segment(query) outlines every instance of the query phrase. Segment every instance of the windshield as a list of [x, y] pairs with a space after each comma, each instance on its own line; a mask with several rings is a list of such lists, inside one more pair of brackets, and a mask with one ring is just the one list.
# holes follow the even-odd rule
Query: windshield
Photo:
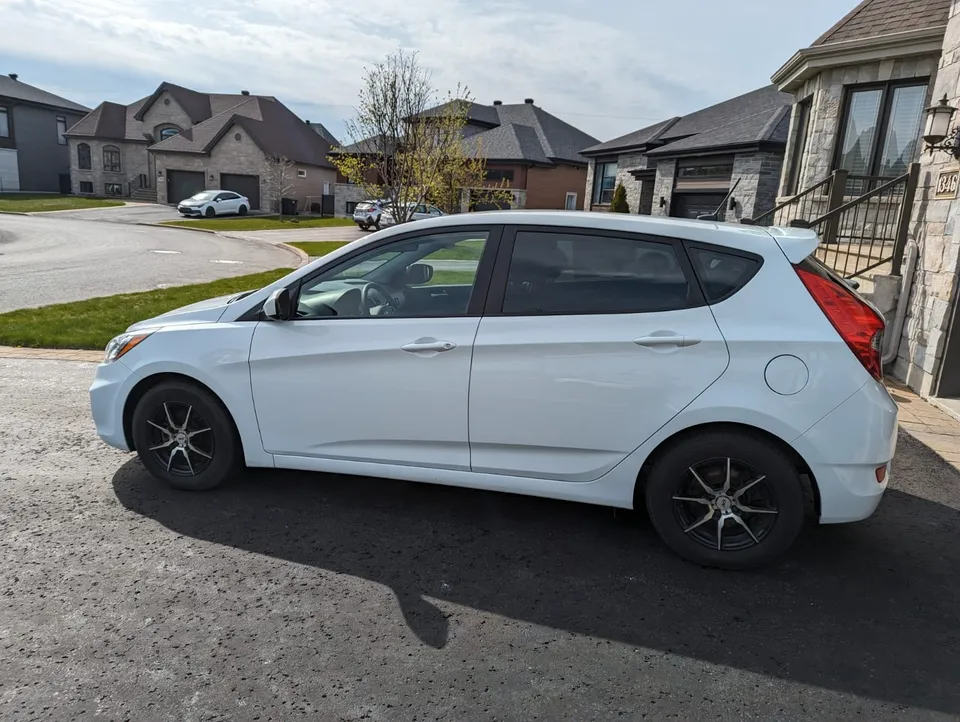
[[218, 191], [204, 191], [194, 195], [189, 199], [193, 200], [211, 200], [217, 195]]

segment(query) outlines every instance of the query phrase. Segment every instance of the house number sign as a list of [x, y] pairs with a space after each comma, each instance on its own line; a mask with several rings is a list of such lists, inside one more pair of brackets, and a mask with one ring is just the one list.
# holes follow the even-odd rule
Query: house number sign
[[939, 199], [953, 199], [957, 197], [958, 187], [960, 184], [960, 171], [956, 170], [950, 171], [941, 171], [938, 177], [934, 198]]

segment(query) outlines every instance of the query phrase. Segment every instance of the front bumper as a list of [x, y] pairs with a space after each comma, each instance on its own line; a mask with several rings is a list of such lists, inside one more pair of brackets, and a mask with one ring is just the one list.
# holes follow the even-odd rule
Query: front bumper
[[202, 215], [200, 208], [192, 207], [178, 206], [177, 211], [182, 215]]
[[123, 413], [126, 400], [138, 377], [120, 359], [107, 364], [100, 364], [97, 368], [95, 377], [89, 391], [92, 415], [99, 437], [110, 446], [125, 451], [131, 450], [123, 429]]
[[[807, 461], [816, 481], [820, 499], [820, 522], [824, 524], [853, 522], [865, 519], [874, 513], [890, 481], [891, 462], [896, 448], [898, 429], [898, 407], [882, 384], [871, 380], [794, 442], [795, 447]], [[877, 482], [877, 470], [886, 467], [883, 482]]]

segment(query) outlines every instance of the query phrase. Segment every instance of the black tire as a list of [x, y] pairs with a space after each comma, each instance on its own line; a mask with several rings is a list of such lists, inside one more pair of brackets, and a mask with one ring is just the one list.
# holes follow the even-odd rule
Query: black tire
[[[170, 381], [160, 383], [147, 391], [139, 401], [134, 411], [132, 421], [132, 436], [139, 456], [147, 470], [155, 477], [178, 489], [193, 491], [209, 490], [220, 485], [238, 470], [241, 464], [241, 445], [230, 416], [219, 400], [207, 391], [187, 382]], [[168, 428], [174, 428], [185, 427], [185, 433], [191, 434], [189, 448], [178, 450], [185, 439], [160, 430], [155, 424]]]
[[[776, 560], [792, 546], [803, 527], [805, 516], [804, 492], [798, 469], [783, 451], [760, 436], [748, 432], [714, 431], [688, 437], [668, 449], [656, 460], [647, 478], [645, 493], [648, 515], [663, 541], [681, 557], [703, 566], [727, 569], [747, 569], [763, 566]], [[747, 530], [730, 515], [720, 524], [723, 509], [733, 513], [748, 526]], [[729, 458], [731, 483], [727, 494], [722, 494]], [[703, 488], [697, 476], [714, 492], [721, 492], [716, 497]], [[674, 498], [701, 499], [697, 502], [678, 501]], [[718, 534], [723, 548], [718, 550], [715, 545]], [[754, 484], [749, 483], [762, 476], [763, 480]]]
[[359, 223], [358, 226], [362, 231], [367, 231], [369, 227], [367, 224], [363, 223]]
[[248, 211], [248, 209], [245, 205], [241, 205], [238, 210], [238, 215], [243, 216], [247, 215]]
[[204, 213], [204, 217], [211, 218], [215, 217], [216, 213], [213, 207], [208, 207]]
[[380, 218], [379, 215], [373, 223], [374, 228], [378, 231], [381, 229], [381, 225]]

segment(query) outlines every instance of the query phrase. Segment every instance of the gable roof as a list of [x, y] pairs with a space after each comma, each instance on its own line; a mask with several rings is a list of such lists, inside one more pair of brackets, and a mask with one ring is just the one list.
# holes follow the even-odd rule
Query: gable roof
[[775, 85], [769, 85], [678, 118], [673, 118], [586, 149], [583, 153], [592, 156], [613, 152], [641, 151], [650, 156], [664, 156], [699, 153], [763, 144], [786, 145], [789, 113], [793, 100], [791, 95], [779, 92]]
[[906, 31], [931, 29], [946, 26], [948, 20], [951, 0], [864, 0], [814, 42], [812, 46], [818, 46], [847, 41], [878, 37]]
[[0, 75], [0, 96], [31, 103], [41, 104], [59, 109], [82, 113], [90, 112], [89, 108], [13, 78], [8, 75]]
[[658, 140], [662, 134], [678, 121], [680, 117], [675, 117], [613, 139], [609, 141], [592, 146], [581, 151], [582, 155], [597, 155], [617, 150], [642, 149]]
[[143, 134], [141, 122], [135, 120], [134, 116], [146, 99], [141, 99], [128, 106], [110, 102], [102, 103], [68, 130], [66, 135], [70, 137], [97, 138], [109, 140], [133, 141], [147, 143], [151, 139]]
[[325, 139], [333, 147], [339, 146], [340, 142], [322, 123], [306, 120], [305, 123], [315, 132]]
[[327, 159], [331, 149], [329, 142], [275, 98], [262, 96], [239, 96], [241, 101], [183, 132], [163, 140], [151, 146], [150, 150], [157, 152], [208, 154], [234, 125], [242, 127], [265, 154], [285, 157], [294, 162], [329, 168], [333, 167]]

